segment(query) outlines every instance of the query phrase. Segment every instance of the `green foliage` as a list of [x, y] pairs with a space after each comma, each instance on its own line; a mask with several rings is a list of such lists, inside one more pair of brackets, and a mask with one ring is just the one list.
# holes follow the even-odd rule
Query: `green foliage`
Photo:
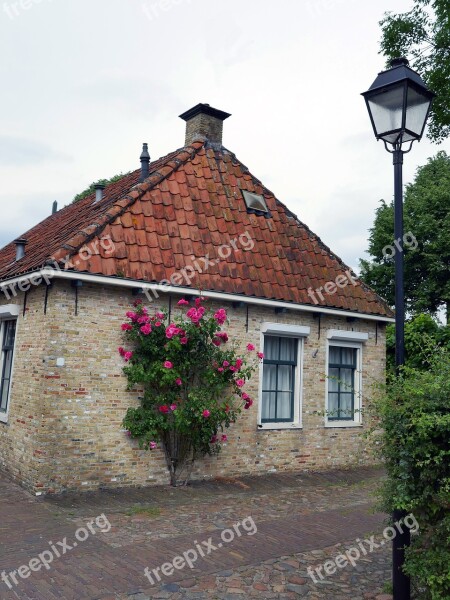
[[[450, 354], [450, 327], [440, 324], [429, 315], [421, 313], [417, 315], [405, 323], [405, 362], [407, 366], [416, 369], [427, 369], [437, 347], [445, 348]], [[393, 373], [395, 369], [395, 325], [391, 324], [386, 327], [387, 367], [389, 372]]]
[[411, 545], [406, 554], [405, 570], [413, 579], [413, 583], [422, 589], [420, 597], [425, 600], [447, 600], [450, 596], [450, 378], [450, 353], [439, 347], [429, 359], [429, 367], [426, 371], [406, 367], [398, 377], [391, 377], [387, 385], [380, 393], [374, 404], [375, 413], [379, 419], [378, 428], [373, 434], [381, 457], [384, 461], [388, 476], [382, 492], [382, 508], [390, 514], [395, 509], [403, 510], [414, 515], [420, 527], [418, 534], [413, 536]]
[[78, 194], [73, 198], [72, 203], [75, 203], [81, 200], [94, 193], [95, 189], [95, 185], [99, 184], [106, 185], [104, 186], [114, 183], [129, 174], [130, 172], [125, 173], [120, 173], [107, 179], [100, 179], [91, 183], [88, 188]]
[[431, 140], [438, 143], [443, 141], [450, 133], [450, 107], [449, 103], [450, 93], [450, 9], [448, 0], [413, 0], [413, 6], [411, 10], [402, 14], [386, 13], [380, 24], [382, 31], [382, 37], [380, 45], [380, 51], [388, 60], [405, 55], [410, 61], [411, 67], [419, 73], [429, 88], [437, 94], [430, 113], [428, 136]]
[[[407, 311], [413, 314], [423, 312], [435, 315], [441, 307], [446, 307], [449, 319], [450, 295], [450, 243], [450, 157], [441, 150], [423, 166], [418, 168], [414, 182], [406, 186], [404, 202], [404, 231], [413, 235], [418, 244], [404, 246], [405, 282], [405, 299]], [[385, 247], [394, 245], [394, 214], [393, 205], [382, 201], [376, 212], [374, 224], [370, 231], [368, 252], [373, 261], [360, 260], [361, 278], [385, 298], [390, 305], [394, 305], [394, 261], [389, 250], [386, 254]]]
[[224, 432], [236, 421], [242, 409], [249, 409], [253, 402], [243, 388], [255, 369], [255, 364], [248, 362], [247, 357], [239, 358], [235, 344], [228, 343], [228, 334], [220, 329], [226, 318], [226, 312], [222, 308], [213, 315], [209, 314], [203, 305], [204, 298], [196, 298], [196, 305], [188, 310], [185, 318], [179, 317], [169, 324], [165, 312], [157, 312], [151, 317], [143, 304], [137, 304], [135, 311], [127, 312], [128, 322], [122, 325], [127, 341], [133, 346], [133, 351], [118, 348], [127, 363], [124, 369], [130, 391], [136, 387], [143, 389], [140, 406], [129, 408], [123, 423], [130, 436], [138, 440], [141, 447], [155, 449], [158, 441], [163, 445], [172, 483], [176, 485], [182, 471], [193, 463], [196, 458], [220, 452], [221, 444], [228, 438]]

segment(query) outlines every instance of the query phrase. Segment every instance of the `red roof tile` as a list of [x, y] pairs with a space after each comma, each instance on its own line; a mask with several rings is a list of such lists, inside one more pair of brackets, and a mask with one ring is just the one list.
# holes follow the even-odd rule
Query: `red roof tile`
[[[150, 164], [150, 176], [143, 183], [139, 183], [140, 169], [105, 187], [103, 199], [96, 204], [94, 194], [62, 209], [21, 236], [28, 240], [25, 257], [15, 263], [15, 247], [13, 242], [0, 250], [0, 281], [38, 269], [53, 259], [60, 262], [69, 254], [76, 271], [129, 278], [147, 282], [158, 282], [196, 261], [202, 266], [202, 257], [221, 261], [201, 272], [196, 272], [191, 284], [195, 288], [303, 304], [314, 304], [307, 292], [310, 287], [316, 289], [346, 272], [349, 268], [279, 201], [228, 150], [212, 151], [207, 142], [196, 142]], [[333, 294], [324, 295], [326, 301], [316, 305], [382, 316], [392, 316], [392, 312], [383, 300], [364, 284], [353, 285], [349, 285]], [[269, 217], [247, 213], [241, 189], [263, 194], [271, 213]], [[97, 242], [109, 236], [115, 245], [112, 252]], [[93, 255], [86, 261], [82, 249], [87, 244]], [[226, 245], [231, 252], [225, 259]]]

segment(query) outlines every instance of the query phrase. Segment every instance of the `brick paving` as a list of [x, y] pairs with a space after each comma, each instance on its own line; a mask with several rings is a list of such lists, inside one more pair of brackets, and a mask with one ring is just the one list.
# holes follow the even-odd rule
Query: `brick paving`
[[[3, 514], [0, 523], [0, 573], [14, 571], [64, 538], [73, 546], [76, 530], [104, 513], [112, 528], [103, 534], [93, 523], [94, 533], [51, 563], [50, 569], [33, 572], [10, 589], [0, 580], [0, 599], [57, 600], [146, 600], [152, 598], [195, 599], [293, 598], [352, 600], [377, 598], [390, 575], [390, 556], [388, 545], [362, 558], [354, 568], [349, 566], [315, 583], [307, 572], [308, 566], [317, 567], [354, 544], [356, 539], [383, 532], [384, 516], [373, 511], [373, 497], [382, 475], [378, 468], [312, 474], [283, 474], [195, 483], [185, 488], [160, 487], [35, 498], [0, 476], [0, 500]], [[153, 574], [153, 586], [143, 574], [147, 566], [150, 572], [187, 551], [199, 547], [204, 549], [204, 557], [199, 556], [191, 569], [187, 566], [166, 576], [157, 570], [160, 581]], [[237, 522], [245, 522], [231, 542], [220, 537], [224, 529], [232, 529]]]

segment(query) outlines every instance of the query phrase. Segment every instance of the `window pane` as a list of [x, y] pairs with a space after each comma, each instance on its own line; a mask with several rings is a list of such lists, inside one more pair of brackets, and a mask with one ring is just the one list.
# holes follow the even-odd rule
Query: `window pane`
[[339, 394], [337, 393], [329, 393], [328, 398], [328, 418], [331, 419], [337, 419], [339, 415], [338, 416], [339, 398]]
[[356, 350], [353, 348], [342, 348], [342, 363], [343, 365], [347, 365], [356, 366], [355, 362], [355, 358]]
[[277, 398], [277, 419], [288, 419], [292, 418], [291, 409], [292, 397], [291, 393], [287, 392], [279, 392]]
[[271, 390], [276, 391], [276, 375], [277, 365], [267, 364], [263, 364], [263, 390]]
[[345, 419], [346, 418], [348, 419], [353, 418], [353, 395], [350, 393], [341, 393], [340, 398], [341, 418]]
[[264, 352], [266, 360], [279, 360], [279, 338], [272, 336], [265, 336], [264, 341]]
[[16, 325], [16, 321], [9, 321], [5, 323], [6, 329], [5, 341], [4, 345], [7, 346], [11, 348], [14, 346], [14, 342]]
[[410, 130], [417, 135], [420, 135], [424, 124], [430, 102], [423, 94], [410, 87], [408, 90], [406, 119], [406, 129]]
[[335, 346], [330, 346], [329, 349], [329, 362], [332, 364], [340, 364], [340, 348]]
[[353, 369], [340, 369], [340, 373], [341, 391], [344, 392], [352, 392], [353, 390]]
[[0, 363], [0, 412], [6, 413], [7, 408], [13, 358], [13, 350], [15, 337], [16, 321], [12, 320], [13, 321], [4, 321], [2, 325], [0, 322], [0, 329], [2, 332], [1, 346]]
[[293, 366], [280, 365], [278, 368], [278, 391], [292, 391], [293, 387]]
[[330, 368], [329, 371], [328, 388], [330, 392], [337, 392], [339, 387], [339, 369], [337, 368]]
[[276, 409], [275, 411], [276, 403], [276, 392], [263, 392], [262, 399], [262, 420], [275, 420], [276, 416]]
[[280, 360], [285, 361], [296, 362], [296, 340], [291, 338], [281, 337], [280, 340]]

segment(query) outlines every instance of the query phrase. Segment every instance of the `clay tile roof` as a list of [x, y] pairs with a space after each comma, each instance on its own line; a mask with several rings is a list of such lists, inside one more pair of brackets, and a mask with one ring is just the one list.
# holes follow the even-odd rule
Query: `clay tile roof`
[[[209, 147], [208, 142], [198, 141], [150, 164], [150, 176], [139, 184], [140, 169], [105, 187], [103, 200], [94, 204], [95, 194], [67, 206], [20, 236], [28, 241], [25, 257], [15, 263], [16, 248], [12, 242], [0, 250], [0, 281], [37, 270], [54, 261], [73, 271], [158, 283], [185, 269], [192, 275], [190, 284], [193, 288], [300, 304], [315, 305], [392, 318], [392, 310], [374, 291], [360, 281], [348, 276], [349, 268], [283, 204], [228, 150]], [[248, 212], [242, 193], [242, 189], [263, 195], [270, 212], [267, 216]], [[335, 281], [338, 276], [347, 278], [348, 284], [332, 293], [316, 296], [317, 304], [308, 292]], [[182, 278], [177, 285], [187, 287], [190, 283]]]

